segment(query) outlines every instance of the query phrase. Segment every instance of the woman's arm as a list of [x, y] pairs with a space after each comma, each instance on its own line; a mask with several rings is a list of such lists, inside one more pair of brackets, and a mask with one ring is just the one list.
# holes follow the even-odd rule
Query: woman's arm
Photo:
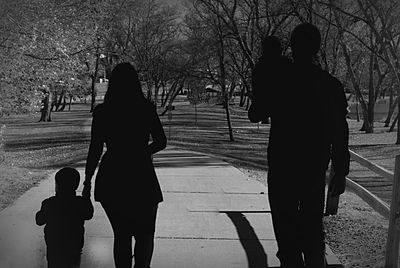
[[85, 194], [90, 193], [90, 189], [91, 179], [95, 171], [98, 164], [103, 151], [104, 141], [102, 137], [102, 131], [101, 126], [103, 122], [101, 122], [101, 117], [99, 114], [100, 110], [96, 107], [93, 113], [93, 119], [91, 129], [91, 140], [89, 148], [88, 155], [86, 160], [85, 177], [84, 185], [88, 191], [84, 191]]
[[162, 125], [156, 111], [156, 109], [151, 109], [152, 113], [150, 125], [150, 133], [152, 138], [152, 142], [149, 144], [148, 148], [150, 155], [152, 155], [166, 148], [167, 143], [167, 139]]

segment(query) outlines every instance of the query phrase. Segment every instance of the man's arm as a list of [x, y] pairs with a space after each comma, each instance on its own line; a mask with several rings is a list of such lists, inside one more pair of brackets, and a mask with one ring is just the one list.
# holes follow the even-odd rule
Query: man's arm
[[350, 157], [348, 146], [349, 134], [348, 124], [346, 119], [347, 111], [347, 102], [344, 91], [343, 87], [340, 82], [336, 80], [336, 83], [334, 93], [332, 109], [333, 112], [332, 117], [333, 125], [331, 157], [333, 167], [335, 176], [332, 178], [333, 188], [332, 196], [343, 194], [345, 187], [346, 176], [349, 173]]

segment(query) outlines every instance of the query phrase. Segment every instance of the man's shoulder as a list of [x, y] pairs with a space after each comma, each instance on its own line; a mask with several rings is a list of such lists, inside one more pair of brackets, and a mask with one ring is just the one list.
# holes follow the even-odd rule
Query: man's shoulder
[[339, 79], [332, 75], [327, 71], [320, 68], [316, 68], [316, 69], [319, 74], [320, 79], [323, 84], [324, 87], [336, 92], [344, 90], [343, 85], [340, 81]]
[[292, 63], [292, 62], [288, 57], [284, 56], [276, 56], [278, 57], [268, 58], [260, 57], [258, 61], [255, 64], [255, 69], [260, 68], [265, 68], [266, 66], [273, 67], [277, 66], [278, 65], [282, 66], [285, 65], [291, 65]]
[[335, 86], [342, 86], [342, 84], [339, 79], [338, 79], [334, 76], [329, 73], [328, 71], [321, 69], [320, 70], [320, 71], [324, 80], [328, 83], [329, 83]]

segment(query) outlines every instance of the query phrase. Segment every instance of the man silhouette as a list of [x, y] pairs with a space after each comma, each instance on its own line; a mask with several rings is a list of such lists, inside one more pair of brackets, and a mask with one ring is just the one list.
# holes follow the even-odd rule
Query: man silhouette
[[[291, 47], [294, 62], [283, 69], [277, 69], [282, 73], [278, 77], [282, 83], [266, 83], [266, 92], [273, 92], [273, 100], [265, 101], [267, 107], [249, 110], [249, 120], [255, 122], [267, 116], [271, 116], [271, 127], [268, 148], [268, 192], [274, 230], [278, 246], [277, 256], [281, 263], [281, 267], [290, 268], [317, 268], [326, 267], [323, 222], [323, 216], [325, 185], [325, 173], [331, 159], [335, 173], [332, 181], [332, 195], [341, 195], [345, 189], [345, 177], [349, 172], [348, 127], [346, 119], [347, 109], [347, 103], [342, 84], [336, 79], [313, 63], [320, 47], [321, 38], [319, 30], [313, 24], [306, 23], [296, 26], [291, 35]], [[266, 72], [264, 80], [268, 81], [269, 76]], [[262, 100], [257, 100], [259, 107]]]

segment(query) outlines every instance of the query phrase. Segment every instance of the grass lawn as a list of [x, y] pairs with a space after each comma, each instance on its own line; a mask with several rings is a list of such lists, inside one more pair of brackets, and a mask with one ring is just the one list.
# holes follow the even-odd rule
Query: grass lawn
[[70, 112], [65, 112], [53, 113], [53, 122], [39, 123], [39, 116], [14, 116], [0, 119], [0, 126], [6, 125], [3, 136], [4, 145], [2, 147], [0, 169], [0, 210], [4, 208], [10, 204], [27, 190], [43, 179], [50, 173], [63, 166], [73, 163], [78, 160], [84, 159], [87, 149], [87, 145], [91, 134], [87, 130], [91, 127], [86, 125], [91, 116], [87, 106], [78, 105]]
[[[38, 123], [39, 116], [15, 116], [0, 119], [0, 126], [6, 125], [4, 136], [4, 161], [0, 163], [0, 210], [12, 203], [15, 199], [50, 173], [70, 163], [85, 160], [87, 153], [90, 137], [91, 114], [89, 112], [89, 105], [74, 104], [71, 111], [52, 113], [52, 122]], [[265, 184], [266, 174], [266, 153], [269, 125], [259, 125], [250, 123], [247, 118], [247, 112], [236, 105], [231, 106], [231, 116], [235, 141], [230, 143], [224, 110], [218, 105], [201, 104], [197, 106], [197, 123], [195, 123], [194, 107], [186, 102], [183, 97], [176, 103], [171, 118], [167, 114], [161, 118], [170, 145], [209, 154], [226, 161], [237, 167], [250, 177]], [[382, 262], [387, 230], [387, 221], [381, 217], [352, 193], [346, 192], [341, 198], [339, 214], [325, 219], [328, 243], [344, 264], [348, 267], [373, 267]], [[381, 165], [390, 170], [394, 169], [394, 157], [399, 151], [399, 146], [394, 145], [397, 133], [387, 133], [382, 123], [376, 122], [376, 134], [363, 134], [358, 131], [362, 123], [349, 119], [351, 149]], [[368, 185], [377, 191], [383, 199], [387, 200], [390, 195], [391, 185], [356, 164], [352, 163], [350, 176], [357, 181]]]

